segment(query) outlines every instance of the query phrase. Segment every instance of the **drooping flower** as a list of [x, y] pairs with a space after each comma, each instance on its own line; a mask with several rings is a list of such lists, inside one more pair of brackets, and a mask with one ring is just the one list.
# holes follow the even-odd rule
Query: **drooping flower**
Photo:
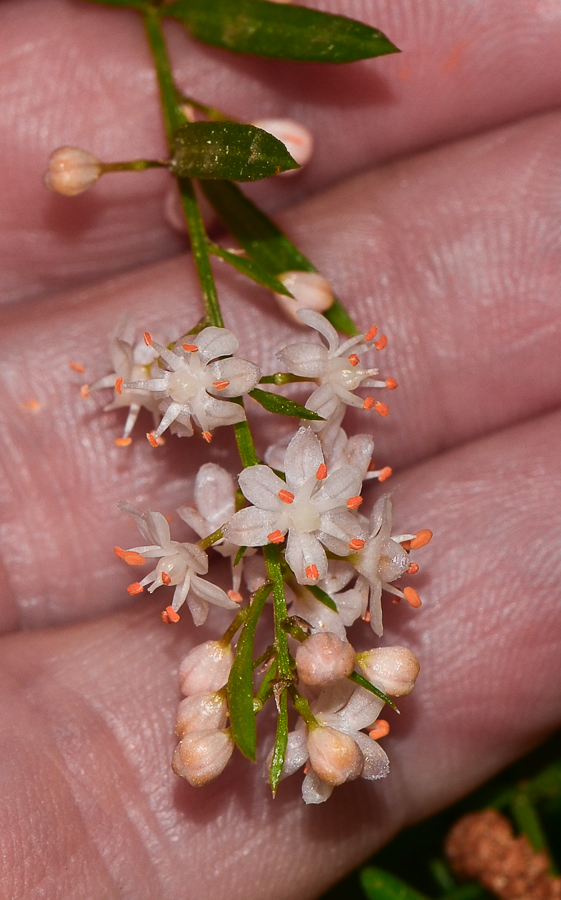
[[122, 385], [126, 389], [142, 390], [154, 393], [163, 417], [157, 429], [148, 438], [153, 446], [157, 446], [157, 440], [170, 425], [174, 424], [176, 432], [189, 436], [193, 434], [193, 422], [200, 428], [206, 440], [210, 442], [212, 429], [221, 425], [235, 424], [245, 419], [245, 412], [242, 405], [223, 398], [238, 398], [255, 387], [261, 376], [259, 367], [250, 361], [231, 356], [239, 347], [236, 336], [227, 329], [212, 326], [204, 329], [197, 335], [190, 335], [180, 340], [173, 351], [153, 341], [149, 334], [144, 335], [146, 342], [152, 345], [169, 368], [157, 377]]
[[[322, 691], [317, 699], [309, 705], [318, 726], [308, 729], [301, 720], [295, 730], [288, 735], [288, 743], [282, 778], [288, 777], [308, 762], [308, 766], [302, 786], [302, 795], [306, 804], [318, 804], [328, 799], [336, 785], [358, 777], [373, 780], [386, 777], [389, 772], [389, 762], [386, 754], [375, 739], [364, 733], [362, 729], [374, 726], [378, 715], [384, 705], [382, 700], [363, 688], [356, 688], [348, 681], [343, 680], [332, 687]], [[381, 730], [374, 728], [372, 734], [380, 734]]]
[[150, 593], [163, 585], [176, 585], [172, 603], [163, 614], [164, 621], [177, 621], [180, 617], [176, 614], [186, 600], [196, 625], [200, 625], [206, 620], [210, 603], [228, 609], [234, 609], [238, 607], [221, 588], [200, 577], [208, 572], [208, 561], [206, 553], [196, 544], [182, 543], [171, 540], [168, 522], [161, 513], [153, 511], [144, 512], [123, 501], [119, 505], [120, 509], [134, 519], [142, 534], [150, 543], [146, 545], [132, 548], [128, 552], [115, 547], [116, 554], [130, 565], [141, 565], [148, 559], [159, 559], [156, 568], [139, 582], [134, 583], [127, 589], [131, 595], [142, 592], [145, 586]]
[[[301, 309], [296, 314], [300, 320], [314, 329], [326, 340], [327, 347], [320, 343], [305, 342], [288, 345], [276, 355], [292, 374], [317, 382], [318, 387], [306, 402], [306, 408], [315, 411], [328, 421], [336, 417], [346, 405], [367, 409], [374, 409], [382, 416], [387, 415], [388, 409], [385, 404], [370, 397], [363, 399], [353, 393], [358, 387], [394, 388], [398, 385], [393, 379], [377, 380], [378, 368], [363, 369], [358, 355], [368, 351], [373, 346], [381, 350], [388, 342], [384, 335], [376, 341], [376, 329], [374, 325], [367, 334], [349, 338], [340, 345], [336, 330], [323, 315], [311, 309]], [[318, 422], [313, 428], [317, 430], [325, 429], [325, 423]]]
[[135, 343], [125, 338], [129, 317], [122, 317], [112, 337], [110, 344], [110, 357], [114, 372], [103, 377], [90, 386], [85, 386], [85, 395], [89, 392], [112, 387], [115, 393], [112, 402], [104, 408], [105, 412], [128, 406], [129, 410], [121, 438], [116, 439], [117, 446], [126, 446], [131, 443], [130, 435], [142, 407], [149, 409], [156, 418], [158, 406], [156, 399], [151, 392], [144, 390], [124, 388], [123, 384], [142, 379], [149, 375], [151, 365], [157, 357], [157, 352], [143, 341]]
[[371, 624], [374, 631], [379, 637], [383, 634], [381, 596], [383, 590], [405, 599], [414, 607], [420, 606], [421, 602], [416, 591], [408, 586], [402, 591], [390, 584], [411, 569], [410, 559], [402, 544], [410, 541], [414, 550], [428, 542], [431, 535], [428, 531], [426, 540], [420, 537], [426, 533], [392, 535], [392, 505], [390, 495], [384, 495], [376, 503], [370, 516], [370, 531], [363, 548], [352, 557], [352, 561], [360, 575], [356, 586], [367, 598], [369, 594]]
[[361, 537], [362, 529], [356, 517], [351, 511], [360, 500], [361, 478], [354, 467], [342, 467], [328, 475], [319, 440], [310, 428], [301, 428], [288, 445], [284, 462], [286, 483], [267, 466], [257, 465], [243, 470], [239, 477], [240, 486], [245, 496], [253, 505], [241, 510], [232, 517], [223, 529], [226, 538], [239, 546], [260, 546], [270, 543], [282, 543], [288, 532], [286, 560], [300, 584], [314, 584], [327, 575], [327, 559], [324, 547], [342, 556], [363, 545]]

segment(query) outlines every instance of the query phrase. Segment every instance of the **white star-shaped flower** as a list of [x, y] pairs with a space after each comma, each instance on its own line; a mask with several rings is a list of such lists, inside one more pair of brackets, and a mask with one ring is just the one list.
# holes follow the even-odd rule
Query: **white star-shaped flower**
[[208, 615], [209, 603], [228, 609], [237, 609], [237, 604], [220, 588], [199, 576], [208, 573], [208, 559], [206, 554], [197, 544], [183, 543], [171, 540], [169, 525], [166, 519], [161, 513], [153, 511], [144, 512], [123, 501], [119, 505], [120, 509], [133, 518], [142, 534], [149, 544], [132, 548], [126, 551], [115, 547], [116, 554], [130, 565], [141, 565], [149, 558], [159, 559], [156, 568], [141, 581], [131, 584], [127, 590], [132, 595], [139, 593], [146, 587], [150, 593], [163, 585], [176, 585], [172, 603], [163, 615], [165, 621], [177, 621], [180, 617], [176, 614], [186, 600], [196, 625], [203, 624]]
[[363, 546], [361, 536], [362, 528], [353, 512], [360, 504], [361, 476], [354, 467], [345, 466], [328, 475], [319, 439], [310, 428], [301, 428], [288, 445], [284, 462], [286, 483], [267, 466], [259, 465], [244, 469], [239, 477], [240, 486], [245, 496], [254, 505], [237, 512], [224, 527], [224, 534], [227, 539], [240, 546], [260, 546], [270, 543], [282, 543], [287, 532], [286, 560], [300, 584], [316, 583], [327, 575], [327, 559], [324, 547], [342, 557]]
[[[393, 379], [379, 380], [374, 377], [379, 374], [376, 368], [365, 369], [361, 366], [359, 355], [368, 351], [372, 346], [382, 350], [388, 340], [383, 336], [375, 342], [376, 330], [374, 325], [367, 334], [349, 338], [340, 345], [336, 330], [323, 315], [313, 310], [305, 309], [297, 311], [298, 318], [315, 330], [326, 340], [327, 348], [322, 344], [307, 342], [292, 344], [280, 351], [276, 356], [291, 374], [317, 382], [318, 386], [307, 402], [305, 407], [316, 412], [328, 421], [340, 415], [345, 405], [368, 409], [374, 408], [382, 417], [388, 414], [387, 405], [370, 397], [363, 399], [353, 393], [358, 387], [394, 388], [398, 385]], [[326, 427], [323, 422], [313, 427], [317, 431]]]
[[152, 341], [149, 334], [145, 333], [145, 341], [154, 347], [171, 371], [163, 371], [160, 376], [146, 380], [124, 384], [122, 388], [154, 392], [163, 417], [156, 431], [147, 437], [153, 446], [157, 446], [157, 440], [168, 427], [175, 422], [177, 432], [189, 436], [193, 434], [192, 421], [200, 428], [206, 440], [210, 442], [212, 429], [221, 425], [235, 424], [246, 419], [243, 406], [223, 398], [237, 398], [253, 389], [259, 381], [261, 374], [259, 367], [252, 362], [231, 356], [238, 348], [238, 342], [234, 334], [226, 329], [212, 326], [204, 329], [197, 335], [190, 335], [179, 341], [173, 351]]

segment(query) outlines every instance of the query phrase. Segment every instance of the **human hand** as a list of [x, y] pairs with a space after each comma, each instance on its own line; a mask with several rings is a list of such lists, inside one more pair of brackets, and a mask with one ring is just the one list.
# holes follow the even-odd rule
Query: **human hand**
[[[39, 183], [49, 154], [59, 144], [80, 145], [107, 160], [164, 154], [155, 83], [138, 16], [72, 0], [4, 0], [0, 14], [3, 28], [4, 220], [0, 225], [6, 304], [0, 336], [4, 377], [2, 447], [4, 589], [1, 601], [3, 688], [3, 888], [6, 897], [123, 898], [231, 897], [312, 897], [401, 828], [455, 800], [559, 725], [559, 451], [559, 234], [558, 113], [549, 113], [561, 96], [560, 13], [552, 0], [503, 4], [497, 0], [427, 0], [402, 9], [332, 0], [325, 7], [379, 26], [404, 52], [401, 56], [329, 69], [243, 59], [196, 45], [172, 22], [168, 32], [180, 86], [242, 119], [277, 114], [302, 120], [316, 135], [316, 157], [300, 175], [253, 188], [288, 233], [331, 281], [361, 327], [376, 321], [390, 337], [383, 368], [400, 382], [386, 421], [376, 421], [376, 460], [394, 467], [396, 525], [434, 530], [417, 582], [425, 604], [419, 612], [386, 606], [386, 642], [411, 645], [422, 663], [418, 684], [385, 742], [393, 770], [386, 782], [345, 784], [322, 808], [303, 807], [298, 776], [282, 784], [274, 802], [259, 768], [236, 758], [217, 782], [197, 792], [170, 772], [178, 663], [187, 649], [210, 635], [184, 620], [174, 629], [159, 623], [160, 602], [129, 599], [126, 573], [110, 549], [135, 533], [114, 508], [121, 497], [168, 512], [190, 500], [194, 471], [205, 458], [227, 463], [233, 445], [219, 433], [211, 448], [174, 439], [156, 452], [140, 437], [127, 451], [112, 445], [123, 426], [120, 414], [102, 415], [103, 399], [83, 401], [78, 386], [107, 372], [107, 341], [123, 309], [134, 309], [140, 327], [189, 327], [201, 314], [198, 287], [181, 239], [164, 223], [163, 198], [169, 182], [165, 172], [106, 176], [90, 193], [73, 200], [51, 196]], [[296, 330], [282, 320], [265, 292], [217, 266], [227, 324], [240, 336], [241, 349], [270, 371], [277, 347], [292, 340]], [[70, 370], [72, 359], [87, 366], [83, 378]]]

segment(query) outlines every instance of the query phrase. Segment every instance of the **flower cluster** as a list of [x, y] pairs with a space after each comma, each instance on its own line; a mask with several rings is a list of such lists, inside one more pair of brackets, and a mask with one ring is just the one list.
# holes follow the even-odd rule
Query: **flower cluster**
[[[393, 378], [380, 379], [376, 368], [362, 366], [363, 355], [386, 347], [386, 336], [377, 339], [376, 328], [341, 343], [333, 326], [316, 310], [300, 309], [295, 315], [319, 337], [284, 347], [277, 355], [285, 370], [277, 384], [292, 380], [313, 385], [303, 407], [290, 400], [302, 420], [288, 442], [270, 446], [265, 455], [268, 465], [251, 458], [238, 475], [239, 491], [231, 474], [215, 462], [204, 463], [195, 478], [194, 505], [181, 504], [176, 512], [199, 538], [197, 542], [172, 540], [168, 520], [161, 512], [143, 511], [123, 501], [119, 507], [136, 522], [147, 544], [114, 552], [129, 565], [140, 566], [156, 558], [156, 569], [127, 587], [131, 595], [172, 585], [174, 596], [161, 615], [166, 623], [175, 623], [185, 602], [197, 626], [206, 620], [211, 604], [236, 613], [222, 638], [198, 645], [180, 664], [180, 685], [185, 698], [179, 706], [176, 731], [180, 741], [173, 758], [173, 770], [193, 785], [207, 784], [224, 770], [236, 743], [250, 756], [253, 730], [247, 724], [272, 697], [281, 711], [290, 697], [298, 720], [292, 731], [284, 718], [268, 763], [273, 791], [280, 780], [305, 766], [302, 794], [306, 803], [323, 803], [336, 786], [359, 777], [372, 781], [388, 774], [388, 757], [378, 742], [389, 732], [389, 724], [378, 716], [390, 697], [403, 697], [412, 690], [420, 667], [413, 653], [406, 647], [378, 647], [358, 654], [347, 638], [347, 628], [363, 618], [378, 637], [383, 634], [382, 597], [385, 592], [417, 609], [422, 603], [414, 587], [394, 584], [403, 576], [419, 571], [410, 554], [430, 541], [430, 531], [394, 533], [391, 494], [382, 494], [365, 515], [363, 485], [374, 477], [382, 482], [391, 475], [390, 467], [376, 468], [372, 460], [374, 441], [369, 433], [348, 436], [341, 426], [347, 405], [387, 416], [388, 408], [382, 400], [358, 394], [361, 389], [395, 389]], [[161, 417], [149, 439], [154, 446], [168, 427], [180, 435], [192, 436], [196, 430], [209, 442], [213, 428], [246, 420], [242, 399], [262, 378], [257, 364], [233, 356], [239, 345], [232, 331], [211, 326], [165, 347], [146, 334], [144, 346], [153, 356], [141, 361], [133, 345], [116, 336], [111, 348], [114, 372], [91, 387], [115, 387], [115, 397], [109, 408], [130, 406], [124, 436], [127, 440], [141, 405]], [[210, 551], [230, 559], [233, 586], [227, 592], [207, 578]], [[257, 618], [268, 615], [267, 596], [272, 595], [273, 640], [252, 652]], [[238, 690], [246, 693], [252, 684], [256, 694], [244, 714]], [[268, 409], [283, 401], [278, 394], [269, 394]]]

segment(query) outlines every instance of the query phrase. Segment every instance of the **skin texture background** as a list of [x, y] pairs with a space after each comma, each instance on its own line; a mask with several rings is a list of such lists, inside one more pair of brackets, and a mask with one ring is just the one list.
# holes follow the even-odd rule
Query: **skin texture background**
[[[377, 463], [392, 465], [396, 528], [432, 528], [435, 538], [417, 558], [422, 569], [414, 582], [425, 602], [418, 612], [386, 602], [384, 643], [409, 645], [421, 659], [421, 677], [384, 743], [393, 768], [386, 782], [346, 784], [322, 808], [303, 807], [298, 774], [282, 785], [273, 803], [260, 770], [236, 759], [216, 783], [197, 792], [170, 772], [179, 661], [186, 650], [218, 631], [222, 613], [212, 610], [209, 628], [194, 629], [186, 613], [177, 629], [160, 625], [161, 594], [131, 601], [125, 590], [130, 572], [112, 555], [112, 545], [134, 546], [137, 531], [114, 507], [120, 498], [168, 513], [191, 500], [195, 468], [208, 458], [236, 470], [230, 435], [217, 432], [210, 451], [200, 442], [171, 440], [156, 452], [144, 441], [142, 424], [131, 449], [115, 449], [123, 414], [100, 414], [107, 395], [81, 400], [78, 387], [107, 373], [107, 340], [123, 310], [134, 309], [139, 328], [177, 336], [198, 318], [201, 307], [187, 246], [167, 225], [162, 209], [169, 182], [164, 172], [108, 176], [88, 194], [73, 200], [50, 195], [40, 186], [46, 158], [59, 144], [81, 145], [107, 160], [164, 154], [156, 88], [138, 16], [74, 0], [5, 0], [0, 9], [2, 145], [0, 240], [2, 275], [0, 482], [1, 773], [3, 788], [0, 829], [2, 895], [11, 898], [125, 898], [165, 900], [186, 896], [287, 899], [314, 897], [404, 826], [452, 802], [559, 726], [561, 625], [559, 342], [560, 209], [561, 3], [482, 0], [331, 1], [311, 5], [363, 19], [385, 31], [404, 52], [398, 56], [331, 69], [244, 59], [194, 44], [173, 22], [166, 28], [181, 87], [242, 119], [292, 115], [313, 129], [317, 152], [305, 173], [250, 189], [329, 279], [365, 331], [375, 320], [390, 342], [375, 362], [401, 386], [388, 397], [390, 417], [350, 416], [347, 431], [374, 429]], [[240, 337], [240, 350], [272, 372], [275, 350], [303, 334], [277, 314], [268, 294], [219, 264], [215, 267], [227, 323]], [[268, 429], [258, 449], [287, 429], [250, 410]], [[87, 367], [83, 377], [68, 368], [73, 359]], [[188, 538], [174, 515], [172, 533]]]

